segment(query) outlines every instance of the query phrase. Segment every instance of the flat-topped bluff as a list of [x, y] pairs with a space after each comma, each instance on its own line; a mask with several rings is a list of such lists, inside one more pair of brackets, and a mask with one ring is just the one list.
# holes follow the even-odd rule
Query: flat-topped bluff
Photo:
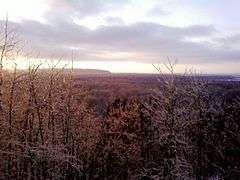
[[69, 72], [73, 71], [73, 74], [76, 75], [106, 75], [111, 74], [111, 72], [106, 70], [92, 69], [72, 69], [74, 70], [68, 69], [64, 69], [63, 72], [66, 73], [71, 73]]
[[[67, 74], [73, 72], [74, 75], [110, 75], [111, 73], [111, 72], [106, 70], [92, 69], [76, 69], [70, 70], [72, 69], [57, 69], [57, 68], [53, 70], [49, 69], [38, 69], [37, 72], [40, 73], [49, 73], [53, 71], [55, 72], [56, 71], [61, 71], [62, 74]], [[21, 72], [23, 73], [29, 71], [26, 69], [24, 70], [18, 70], [16, 71]], [[11, 71], [5, 71], [8, 72], [13, 72]]]

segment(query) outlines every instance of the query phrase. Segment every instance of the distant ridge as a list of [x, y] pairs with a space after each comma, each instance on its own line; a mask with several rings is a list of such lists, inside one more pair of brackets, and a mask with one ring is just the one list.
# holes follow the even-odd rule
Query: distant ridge
[[[76, 75], [106, 75], [111, 74], [111, 72], [106, 70], [92, 69], [73, 69], [73, 73]], [[65, 69], [64, 72], [68, 72], [72, 70], [69, 69]]]
[[[70, 69], [63, 69], [62, 72], [65, 73], [69, 73], [73, 72], [74, 75], [107, 75], [111, 74], [111, 72], [106, 70], [92, 69], [73, 69], [73, 71]], [[39, 69], [40, 72], [44, 72], [49, 71], [49, 69]]]
[[[106, 70], [92, 69], [73, 69], [73, 73], [75, 75], [108, 75], [112, 74], [111, 72]], [[56, 69], [53, 70], [56, 71], [62, 71], [62, 73], [71, 73], [72, 71], [71, 69], [60, 69], [56, 68]], [[38, 69], [38, 72], [43, 73], [49, 73], [52, 71], [49, 69]], [[23, 73], [29, 71], [26, 69], [22, 70], [18, 70], [18, 72], [22, 72]], [[10, 72], [12, 72], [11, 70]]]

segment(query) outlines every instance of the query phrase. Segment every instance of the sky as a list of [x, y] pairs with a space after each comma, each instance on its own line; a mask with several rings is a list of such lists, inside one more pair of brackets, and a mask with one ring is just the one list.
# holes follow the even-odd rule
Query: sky
[[[5, 18], [7, 12], [9, 19], [9, 26], [17, 31], [18, 36], [24, 43], [23, 51], [27, 58], [34, 62], [41, 60], [49, 59], [54, 62], [61, 58], [64, 63], [68, 63], [74, 58], [74, 67], [79, 68], [91, 68], [108, 70], [112, 72], [141, 73], [153, 73], [157, 70], [151, 65], [165, 63], [169, 57], [173, 62], [177, 58], [178, 66], [177, 71], [181, 72], [188, 68], [193, 68], [203, 73], [240, 73], [240, 14], [239, 10], [240, 4], [240, 0], [121, 0], [5, 0], [0, 0], [0, 15], [1, 25]], [[22, 57], [17, 60], [19, 67], [25, 67], [29, 63]]]

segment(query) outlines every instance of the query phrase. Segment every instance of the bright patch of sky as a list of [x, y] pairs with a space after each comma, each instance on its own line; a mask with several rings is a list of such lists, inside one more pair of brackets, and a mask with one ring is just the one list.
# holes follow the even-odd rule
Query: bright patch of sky
[[[215, 72], [213, 68], [228, 63], [231, 68], [234, 72], [240, 70], [239, 68], [233, 67], [232, 63], [238, 63], [240, 56], [240, 14], [239, 10], [240, 4], [240, 0], [128, 0], [123, 0], [119, 1], [115, 0], [0, 0], [0, 20], [4, 20], [8, 12], [9, 20], [22, 27], [24, 36], [32, 43], [36, 50], [48, 54], [48, 50], [52, 49], [56, 52], [68, 52], [70, 50], [79, 51], [84, 62], [88, 62], [92, 66], [101, 67], [109, 61], [112, 71], [117, 72], [113, 67], [120, 67], [124, 66], [123, 70], [135, 72], [148, 72], [152, 63], [151, 59], [156, 59], [166, 57], [166, 55], [189, 59], [181, 64], [189, 63], [204, 68], [203, 64], [209, 64], [205, 67], [212, 67], [210, 71]], [[216, 68], [220, 72], [224, 69]], [[126, 37], [126, 42], [122, 41]]]

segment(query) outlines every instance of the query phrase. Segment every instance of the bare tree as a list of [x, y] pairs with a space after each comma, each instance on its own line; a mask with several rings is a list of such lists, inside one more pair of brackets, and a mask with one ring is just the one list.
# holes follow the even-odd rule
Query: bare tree
[[3, 66], [4, 60], [5, 60], [9, 57], [10, 57], [16, 47], [16, 46], [18, 43], [18, 41], [16, 39], [16, 35], [14, 31], [9, 29], [9, 24], [8, 15], [6, 15], [6, 18], [2, 32], [0, 32], [0, 68], [0, 111], [2, 112], [3, 109], [2, 104], [2, 95], [3, 77]]

